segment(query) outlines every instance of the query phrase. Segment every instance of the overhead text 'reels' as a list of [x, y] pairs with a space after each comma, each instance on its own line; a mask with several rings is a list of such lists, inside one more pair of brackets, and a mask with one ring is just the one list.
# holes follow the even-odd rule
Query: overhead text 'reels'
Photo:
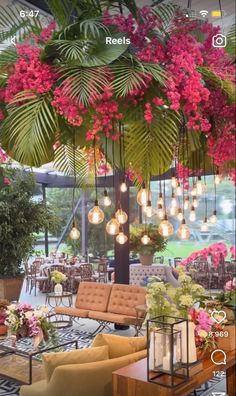
[[125, 37], [119, 38], [113, 38], [109, 36], [107, 36], [106, 39], [106, 44], [113, 44], [111, 45], [117, 44], [121, 44], [119, 45], [125, 44], [129, 45], [131, 42], [131, 40], [130, 39]]

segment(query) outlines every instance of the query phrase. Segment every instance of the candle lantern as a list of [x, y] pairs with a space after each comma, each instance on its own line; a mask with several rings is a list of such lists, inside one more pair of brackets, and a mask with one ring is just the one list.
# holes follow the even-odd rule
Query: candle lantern
[[173, 388], [189, 380], [189, 363], [188, 359], [189, 353], [189, 337], [188, 320], [181, 318], [177, 318], [170, 316], [160, 316], [147, 320], [147, 338], [148, 342], [147, 369], [148, 381], [167, 387]]

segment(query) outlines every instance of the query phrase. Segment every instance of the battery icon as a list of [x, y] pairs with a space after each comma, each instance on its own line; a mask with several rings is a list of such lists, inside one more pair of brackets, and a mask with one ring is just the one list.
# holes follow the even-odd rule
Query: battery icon
[[217, 17], [218, 18], [224, 16], [224, 11], [218, 10], [212, 10], [211, 13], [212, 18], [213, 17]]

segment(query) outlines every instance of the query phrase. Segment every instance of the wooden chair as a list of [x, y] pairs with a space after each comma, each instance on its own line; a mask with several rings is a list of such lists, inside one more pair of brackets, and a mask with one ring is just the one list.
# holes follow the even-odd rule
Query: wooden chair
[[108, 269], [107, 271], [108, 263], [106, 262], [102, 262], [98, 264], [97, 275], [97, 279], [96, 279], [98, 282], [102, 282], [107, 283], [108, 281]]
[[160, 256], [155, 258], [155, 263], [162, 264], [164, 264], [164, 256]]
[[31, 294], [33, 287], [34, 289], [34, 294], [36, 297], [36, 291], [38, 285], [39, 289], [41, 287], [46, 289], [46, 284], [49, 280], [49, 274], [47, 275], [39, 275], [37, 271], [37, 266], [32, 264], [29, 270], [30, 282], [30, 286], [29, 293]]
[[94, 273], [92, 264], [81, 264], [79, 268], [80, 268], [80, 273], [81, 281], [93, 281], [95, 280], [93, 276], [94, 276]]

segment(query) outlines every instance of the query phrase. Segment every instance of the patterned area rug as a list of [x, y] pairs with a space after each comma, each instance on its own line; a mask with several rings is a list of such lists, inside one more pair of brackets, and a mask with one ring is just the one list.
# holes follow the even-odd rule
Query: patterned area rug
[[[64, 341], [70, 341], [68, 340], [78, 339], [78, 344], [79, 348], [85, 348], [89, 346], [91, 342], [91, 339], [86, 333], [79, 330], [71, 329], [58, 330], [60, 338], [62, 336]], [[3, 378], [0, 374], [0, 396], [19, 396], [20, 386], [15, 380]], [[221, 381], [217, 379], [212, 379], [214, 380], [209, 381], [207, 385], [197, 389], [195, 395], [192, 392], [190, 396], [204, 396]], [[32, 345], [26, 339], [25, 344], [25, 349], [29, 348]], [[73, 346], [69, 345], [66, 349], [73, 349]]]

